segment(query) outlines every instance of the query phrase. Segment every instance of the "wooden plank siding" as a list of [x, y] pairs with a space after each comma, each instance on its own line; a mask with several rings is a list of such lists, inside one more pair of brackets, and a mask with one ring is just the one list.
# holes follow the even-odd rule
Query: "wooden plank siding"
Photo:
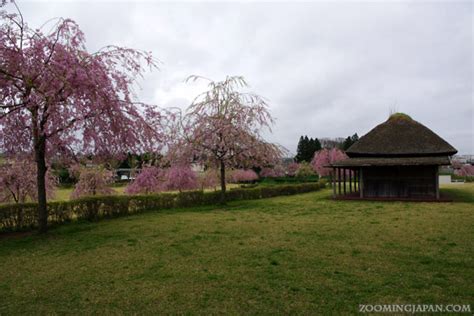
[[363, 183], [364, 197], [398, 197], [402, 198], [421, 197], [437, 197], [437, 184], [436, 180], [437, 170], [437, 166], [395, 166], [393, 167], [377, 167], [363, 168]]

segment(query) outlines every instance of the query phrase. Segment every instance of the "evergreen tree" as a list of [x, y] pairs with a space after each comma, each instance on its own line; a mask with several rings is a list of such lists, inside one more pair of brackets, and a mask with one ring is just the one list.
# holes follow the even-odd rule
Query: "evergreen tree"
[[320, 151], [322, 147], [320, 142], [318, 138], [315, 138], [312, 143], [310, 159], [309, 161], [311, 161], [313, 159], [315, 152]]
[[304, 140], [304, 145], [303, 149], [302, 158], [301, 162], [306, 161], [304, 162], [308, 162], [308, 157], [310, 153], [311, 147], [311, 143], [309, 138], [305, 135]]
[[304, 137], [302, 136], [301, 135], [297, 146], [297, 153], [295, 157], [296, 162], [300, 162], [303, 161], [304, 149], [305, 148]]
[[308, 161], [308, 157], [310, 148], [309, 149], [310, 143], [309, 138], [305, 135], [306, 136], [301, 136], [298, 145], [297, 152], [297, 156], [295, 157], [298, 163], [299, 162]]
[[322, 147], [320, 142], [318, 138], [309, 138], [305, 135], [300, 137], [297, 148], [297, 154], [295, 157], [296, 162], [300, 163], [303, 162], [309, 162], [313, 159], [315, 152], [321, 150]]
[[305, 156], [306, 160], [305, 158], [305, 161], [308, 161], [307, 158], [313, 155], [314, 155], [314, 153], [315, 143], [313, 138], [310, 138], [308, 144], [307, 152]]
[[359, 140], [359, 137], [357, 133], [355, 133], [352, 137], [352, 144], [353, 144]]
[[349, 136], [347, 137], [342, 144], [342, 149], [345, 151], [356, 142], [359, 140], [357, 133], [353, 134], [355, 135]]
[[303, 156], [304, 161], [306, 157], [307, 157], [310, 144], [309, 139], [307, 135], [305, 135], [304, 137], [304, 141]]
[[345, 152], [352, 144], [352, 139], [349, 135], [344, 141], [342, 145], [342, 148]]

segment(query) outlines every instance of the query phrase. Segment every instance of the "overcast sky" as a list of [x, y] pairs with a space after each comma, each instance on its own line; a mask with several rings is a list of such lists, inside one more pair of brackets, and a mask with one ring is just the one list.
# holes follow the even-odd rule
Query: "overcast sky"
[[162, 62], [160, 71], [148, 73], [141, 82], [139, 97], [142, 101], [164, 106], [186, 107], [195, 95], [203, 90], [206, 86], [183, 83], [185, 77], [194, 74], [220, 80], [227, 75], [243, 75], [251, 85], [251, 90], [267, 98], [276, 123], [272, 133], [266, 139], [280, 143], [294, 153], [300, 134], [315, 137], [343, 137], [357, 133], [363, 135], [376, 125], [386, 120], [391, 110], [407, 113], [436, 132], [454, 146], [462, 154], [474, 154], [473, 55], [473, 6], [471, 2], [355, 2], [247, 3], [184, 2], [179, 3], [115, 1], [105, 2], [32, 2], [18, 1], [27, 21], [32, 26], [38, 27], [52, 17], [68, 17], [74, 19], [85, 32], [88, 48], [91, 52], [110, 44], [132, 47], [150, 51]]

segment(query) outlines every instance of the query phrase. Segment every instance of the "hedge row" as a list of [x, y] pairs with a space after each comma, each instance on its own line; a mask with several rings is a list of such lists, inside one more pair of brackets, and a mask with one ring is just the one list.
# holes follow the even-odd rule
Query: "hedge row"
[[474, 182], [474, 176], [461, 176], [453, 174], [451, 176], [453, 180], [462, 180], [466, 182]]
[[320, 178], [319, 176], [315, 175], [314, 176], [298, 177], [295, 176], [293, 177], [286, 176], [282, 177], [270, 177], [264, 178], [259, 182], [266, 183], [289, 183], [287, 184], [294, 183], [301, 183], [318, 182]]
[[[55, 225], [76, 220], [88, 220], [92, 221], [104, 218], [121, 216], [145, 211], [216, 204], [220, 202], [220, 192], [187, 191], [178, 193], [165, 193], [153, 195], [130, 195], [98, 196], [69, 201], [48, 203], [49, 221], [50, 225]], [[37, 227], [37, 203], [25, 203], [23, 204], [12, 204], [0, 205], [0, 231], [6, 231], [29, 230]], [[309, 183], [305, 184], [272, 186], [229, 190], [226, 194], [227, 201], [258, 199], [316, 191], [325, 183]]]

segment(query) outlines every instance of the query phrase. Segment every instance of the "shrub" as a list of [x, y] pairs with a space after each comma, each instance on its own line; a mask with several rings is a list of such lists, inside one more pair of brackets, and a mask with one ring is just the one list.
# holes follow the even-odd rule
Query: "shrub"
[[67, 168], [62, 166], [53, 166], [51, 167], [52, 173], [57, 179], [59, 184], [63, 186], [72, 186], [77, 180], [72, 176]]
[[317, 172], [319, 176], [323, 177], [331, 175], [331, 168], [325, 167], [328, 165], [341, 160], [348, 158], [346, 154], [342, 150], [335, 148], [330, 149], [323, 149], [315, 153], [313, 158], [311, 162], [313, 169]]
[[466, 165], [463, 165], [458, 169], [455, 170], [454, 173], [459, 176], [468, 177], [473, 177], [474, 175], [474, 166], [469, 164], [464, 164]]
[[307, 162], [303, 162], [299, 164], [299, 167], [297, 171], [296, 172], [296, 177], [303, 178], [313, 176], [315, 175], [315, 173], [310, 165]]
[[258, 186], [260, 184], [256, 183], [251, 183], [247, 184], [242, 184], [241, 183], [240, 188], [245, 189], [250, 188], [254, 188]]
[[195, 189], [199, 187], [199, 182], [196, 173], [188, 166], [176, 165], [166, 169], [162, 169], [155, 167], [144, 167], [135, 180], [126, 187], [125, 192], [128, 194], [144, 194], [157, 193], [163, 191], [167, 191], [178, 190], [178, 191]]
[[142, 194], [157, 193], [163, 190], [164, 187], [165, 175], [162, 169], [155, 167], [144, 167], [134, 180], [125, 188], [125, 193], [130, 194]]
[[261, 169], [259, 175], [263, 178], [271, 178], [275, 177], [275, 174], [273, 168], [267, 167]]
[[322, 178], [319, 180], [319, 184], [321, 188], [324, 188], [327, 184], [327, 180], [326, 178]]
[[166, 172], [165, 177], [165, 186], [166, 190], [176, 190], [180, 191], [185, 190], [192, 190], [198, 188], [198, 181], [196, 173], [188, 166], [182, 165], [171, 166]]
[[71, 199], [75, 199], [86, 196], [103, 195], [109, 195], [115, 192], [109, 185], [113, 182], [113, 173], [110, 171], [102, 167], [83, 167], [79, 169], [75, 168], [74, 171], [75, 173], [79, 172], [79, 180], [75, 187], [75, 188], [71, 195]]
[[313, 174], [313, 175], [306, 177], [282, 177], [270, 178], [266, 178], [259, 182], [262, 184], [274, 184], [272, 185], [281, 184], [292, 184], [303, 183], [316, 182], [320, 181], [318, 176]]
[[262, 168], [262, 170], [260, 172], [260, 176], [265, 178], [269, 178], [284, 177], [286, 174], [284, 167], [280, 165], [277, 165], [273, 167], [268, 167]]
[[[146, 211], [205, 205], [213, 205], [220, 202], [220, 192], [204, 192], [200, 190], [175, 193], [149, 194], [145, 195], [130, 195], [120, 196], [116, 195], [104, 196], [94, 196], [84, 197], [69, 201], [48, 203], [49, 224], [55, 225], [75, 220], [85, 220], [94, 221], [103, 218], [122, 216]], [[0, 231], [30, 230], [37, 227], [37, 203], [19, 203], [0, 205]], [[318, 190], [321, 186], [317, 183], [308, 183], [304, 184], [297, 184], [241, 189], [232, 189], [226, 192], [226, 197], [228, 201], [255, 199], [310, 192]]]
[[462, 176], [454, 174], [451, 175], [453, 180], [461, 180], [467, 182], [474, 182], [474, 176]]
[[[35, 163], [27, 159], [21, 158], [23, 159], [10, 159], [5, 163], [0, 166], [0, 202], [7, 202], [24, 203], [28, 200], [33, 201], [37, 201], [37, 188], [36, 167]], [[57, 183], [57, 179], [48, 170], [45, 179], [47, 197], [50, 198], [54, 197], [55, 186]]]
[[196, 191], [192, 191], [180, 192], [176, 197], [176, 201], [175, 206], [178, 207], [185, 207], [198, 206], [203, 204], [203, 200], [204, 192], [200, 190]]
[[239, 169], [235, 170], [231, 173], [230, 178], [231, 182], [236, 183], [246, 183], [255, 181], [259, 179], [258, 175], [253, 170], [247, 169]]
[[291, 162], [287, 167], [287, 171], [286, 172], [288, 176], [295, 176], [297, 171], [299, 167], [299, 164], [295, 162]]
[[213, 188], [215, 189], [219, 184], [220, 179], [219, 176], [218, 171], [214, 169], [207, 169], [207, 170], [203, 172], [198, 175], [198, 184], [202, 191], [206, 188]]

